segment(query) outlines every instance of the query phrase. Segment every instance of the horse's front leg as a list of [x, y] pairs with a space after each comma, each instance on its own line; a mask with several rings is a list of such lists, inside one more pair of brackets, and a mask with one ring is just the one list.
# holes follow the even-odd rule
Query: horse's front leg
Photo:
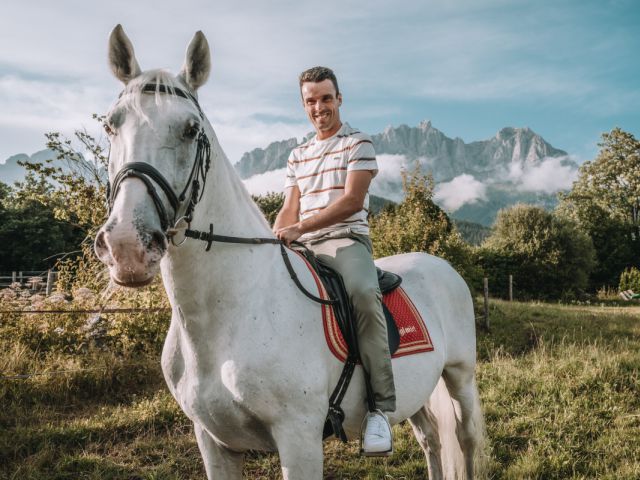
[[288, 423], [274, 428], [272, 432], [279, 454], [284, 480], [321, 480], [323, 473], [323, 452], [322, 429], [312, 427], [308, 421], [302, 420], [297, 423]]
[[232, 451], [220, 445], [213, 439], [209, 433], [196, 423], [194, 423], [194, 428], [197, 441], [204, 463], [208, 480], [241, 480], [242, 478], [244, 459], [244, 454]]

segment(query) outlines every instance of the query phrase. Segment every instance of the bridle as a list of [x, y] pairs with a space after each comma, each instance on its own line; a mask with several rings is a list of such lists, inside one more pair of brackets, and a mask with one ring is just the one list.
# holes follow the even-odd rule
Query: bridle
[[[157, 169], [145, 162], [127, 162], [122, 166], [113, 179], [113, 184], [107, 183], [108, 216], [110, 215], [121, 184], [126, 178], [133, 177], [140, 179], [145, 185], [159, 216], [163, 233], [174, 246], [179, 246], [188, 238], [204, 241], [207, 245], [205, 251], [210, 251], [213, 242], [244, 244], [272, 244], [279, 245], [284, 263], [294, 283], [306, 296], [316, 302], [326, 305], [336, 305], [338, 300], [319, 298], [312, 294], [301, 284], [289, 259], [283, 242], [275, 238], [252, 238], [218, 235], [213, 233], [213, 224], [209, 223], [209, 231], [191, 230], [190, 225], [196, 204], [201, 200], [210, 166], [210, 144], [204, 129], [204, 114], [196, 98], [190, 93], [179, 88], [158, 84], [144, 84], [141, 89], [142, 93], [165, 93], [174, 94], [193, 102], [201, 117], [201, 128], [197, 137], [197, 148], [194, 163], [183, 191], [178, 196], [169, 183]], [[163, 191], [173, 210], [173, 218], [169, 216], [153, 182]], [[186, 225], [183, 241], [175, 242], [178, 225], [184, 221]], [[184, 215], [177, 219], [178, 213], [184, 205], [189, 188], [191, 191]], [[305, 248], [302, 244], [297, 244]]]
[[[142, 93], [154, 93], [158, 92], [174, 94], [193, 102], [199, 113], [202, 121], [201, 126], [196, 138], [197, 147], [194, 163], [183, 190], [178, 195], [173, 189], [169, 183], [157, 169], [145, 162], [128, 162], [123, 165], [114, 177], [112, 184], [108, 182], [107, 187], [108, 215], [111, 213], [116, 197], [122, 182], [126, 179], [132, 177], [140, 179], [145, 185], [152, 199], [160, 220], [162, 231], [169, 240], [173, 242], [173, 234], [178, 224], [184, 220], [188, 226], [191, 222], [195, 206], [202, 198], [207, 174], [210, 167], [210, 144], [204, 129], [204, 114], [196, 98], [188, 92], [176, 87], [168, 87], [162, 84], [146, 84], [141, 88]], [[158, 192], [154, 186], [154, 182], [164, 193], [173, 211], [173, 216], [170, 217]], [[188, 201], [185, 212], [181, 217], [177, 218], [178, 214], [184, 206], [186, 200]], [[187, 195], [190, 190], [190, 194], [187, 200]]]

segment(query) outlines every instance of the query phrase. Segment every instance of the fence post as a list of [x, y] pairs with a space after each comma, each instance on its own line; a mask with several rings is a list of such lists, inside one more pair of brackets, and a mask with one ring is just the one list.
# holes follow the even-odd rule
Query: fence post
[[20, 287], [22, 287], [23, 283], [23, 273], [24, 272], [20, 271], [19, 272], [18, 280], [20, 284]]
[[50, 296], [53, 288], [54, 280], [54, 273], [50, 268], [47, 273], [46, 293], [46, 296]]
[[484, 320], [485, 328], [488, 330], [490, 326], [489, 315], [489, 295], [488, 278], [484, 277], [483, 281], [484, 287]]
[[511, 274], [510, 273], [508, 278], [509, 280], [509, 301], [513, 301], [513, 275]]
[[17, 280], [17, 273], [18, 272], [14, 271], [12, 273], [12, 283], [15, 283]]

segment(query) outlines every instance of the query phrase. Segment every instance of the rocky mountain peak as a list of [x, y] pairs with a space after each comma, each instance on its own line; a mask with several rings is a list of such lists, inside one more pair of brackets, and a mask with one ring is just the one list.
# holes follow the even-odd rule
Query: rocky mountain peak
[[[566, 152], [554, 148], [528, 127], [520, 128], [506, 127], [497, 132], [496, 136], [487, 140], [466, 143], [458, 137], [454, 139], [448, 137], [432, 125], [431, 121], [424, 120], [414, 127], [403, 124], [396, 127], [388, 126], [380, 133], [371, 136], [377, 154], [403, 155], [410, 162], [420, 161], [423, 165], [427, 165], [436, 181], [447, 181], [461, 174], [469, 174], [481, 180], [493, 177], [497, 174], [509, 169], [509, 165], [516, 163], [534, 164], [548, 157], [567, 156]], [[297, 145], [296, 138], [272, 143], [264, 149], [256, 149], [244, 154], [236, 168], [242, 178], [284, 167], [290, 151]]]
[[250, 176], [285, 167], [290, 151], [298, 145], [297, 138], [289, 138], [291, 139], [273, 142], [264, 149], [260, 148], [256, 148], [250, 152], [245, 153], [235, 167], [241, 178], [249, 178]]
[[418, 125], [418, 129], [423, 130], [421, 131], [426, 131], [430, 129], [431, 129], [432, 125], [430, 120], [422, 120]]

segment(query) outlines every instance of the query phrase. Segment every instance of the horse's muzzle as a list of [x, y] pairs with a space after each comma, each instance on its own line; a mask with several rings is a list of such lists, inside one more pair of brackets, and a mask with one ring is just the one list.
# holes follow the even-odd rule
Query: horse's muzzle
[[118, 285], [135, 288], [144, 286], [150, 283], [158, 272], [160, 261], [167, 249], [168, 243], [165, 235], [161, 231], [141, 232], [134, 228], [124, 228], [118, 225], [100, 229], [95, 241], [94, 248], [99, 259], [108, 267], [111, 278]]

